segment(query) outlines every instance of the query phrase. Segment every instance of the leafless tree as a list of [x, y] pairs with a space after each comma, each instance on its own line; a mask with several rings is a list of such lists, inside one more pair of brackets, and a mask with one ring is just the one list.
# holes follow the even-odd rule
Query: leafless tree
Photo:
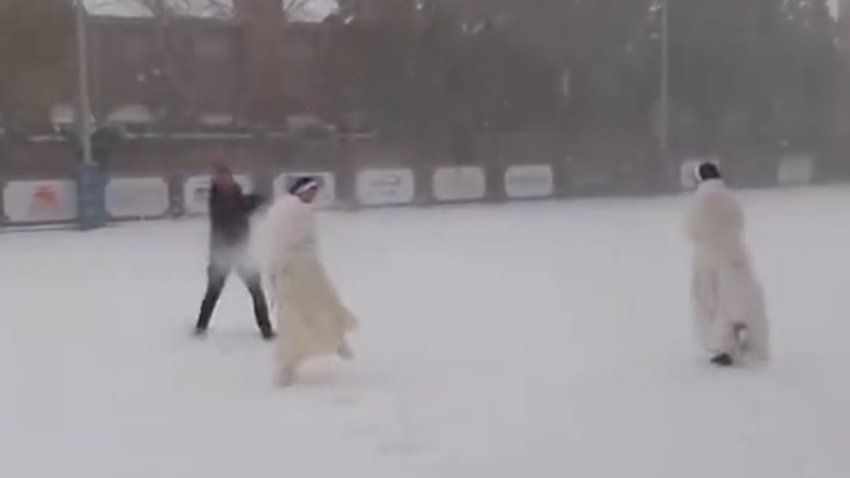
[[[186, 71], [186, 66], [192, 63], [193, 49], [188, 45], [185, 30], [176, 27], [181, 20], [189, 17], [227, 20], [235, 18], [240, 13], [236, 7], [238, 0], [87, 0], [90, 10], [123, 15], [137, 15], [151, 18], [155, 29], [154, 47], [157, 60], [155, 80], [159, 82], [163, 102], [160, 106], [164, 111], [165, 120], [187, 120], [196, 116], [197, 93], [193, 91], [191, 74]], [[327, 9], [336, 3], [332, 0], [274, 0], [272, 4], [266, 3], [254, 13], [248, 13], [251, 20], [246, 27], [244, 51], [240, 54], [246, 67], [242, 97], [238, 102], [241, 106], [234, 113], [236, 117], [252, 117], [259, 121], [273, 121], [282, 113], [271, 111], [281, 107], [280, 90], [285, 74], [276, 63], [276, 50], [281, 43], [281, 28], [289, 21], [296, 21], [306, 18], [317, 20], [315, 12]], [[266, 13], [278, 2], [280, 15], [276, 17]]]
[[7, 131], [30, 132], [47, 130], [50, 126], [48, 108], [67, 97], [68, 87], [66, 71], [73, 52], [69, 45], [74, 43], [73, 14], [69, 4], [61, 0], [46, 0], [38, 2], [23, 0], [2, 0], [0, 4], [0, 66], [0, 117]]
[[185, 66], [191, 64], [193, 51], [188, 45], [185, 30], [176, 26], [181, 19], [190, 18], [228, 19], [233, 16], [232, 0], [88, 0], [87, 5], [90, 12], [119, 15], [138, 16], [150, 18], [154, 29], [153, 37], [155, 64], [152, 72], [145, 72], [141, 75], [155, 81], [161, 95], [160, 104], [156, 105], [162, 112], [166, 123], [177, 122], [194, 117], [196, 98], [190, 75]]

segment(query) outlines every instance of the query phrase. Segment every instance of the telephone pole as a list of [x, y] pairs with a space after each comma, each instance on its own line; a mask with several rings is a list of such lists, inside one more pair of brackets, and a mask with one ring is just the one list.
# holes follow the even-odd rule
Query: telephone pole
[[84, 164], [93, 164], [91, 137], [92, 130], [91, 117], [90, 91], [89, 89], [88, 48], [86, 22], [86, 12], [83, 0], [75, 0], [75, 7], [77, 46], [78, 80], [78, 96], [79, 100], [78, 109], [79, 116], [78, 120], [79, 138], [82, 151], [82, 160]]
[[108, 219], [105, 202], [105, 191], [107, 180], [105, 173], [93, 157], [92, 142], [93, 125], [90, 93], [89, 88], [89, 70], [87, 32], [87, 13], [83, 0], [75, 0], [75, 9], [77, 44], [78, 80], [78, 130], [81, 159], [77, 181], [77, 212], [79, 229], [85, 231], [101, 228], [106, 225]]
[[665, 157], [668, 153], [669, 147], [669, 132], [670, 104], [669, 85], [670, 81], [669, 64], [669, 8], [670, 0], [662, 0], [661, 33], [661, 44], [660, 99], [660, 119], [659, 132], [660, 148]]

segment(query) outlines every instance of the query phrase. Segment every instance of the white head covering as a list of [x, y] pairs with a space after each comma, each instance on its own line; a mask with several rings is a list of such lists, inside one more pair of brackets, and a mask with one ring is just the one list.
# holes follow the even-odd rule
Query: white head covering
[[290, 189], [290, 193], [297, 196], [309, 191], [319, 189], [319, 183], [314, 178], [304, 177], [297, 179]]

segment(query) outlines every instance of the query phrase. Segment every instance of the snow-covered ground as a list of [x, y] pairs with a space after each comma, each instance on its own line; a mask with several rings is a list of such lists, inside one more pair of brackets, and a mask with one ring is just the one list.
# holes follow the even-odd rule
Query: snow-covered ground
[[692, 340], [687, 296], [688, 252], [679, 230], [685, 198], [582, 201], [324, 214], [321, 225], [327, 262], [338, 286], [364, 325], [353, 341], [359, 358], [354, 364], [320, 363], [307, 370], [300, 385], [283, 391], [272, 387], [272, 347], [257, 339], [247, 294], [234, 280], [222, 299], [210, 338], [198, 342], [187, 335], [204, 288], [205, 223], [198, 221], [125, 225], [87, 234], [72, 231], [0, 234], [0, 477], [163, 478], [467, 478], [566, 477], [589, 478], [838, 478], [850, 474], [850, 188], [751, 192], [743, 196], [750, 217], [750, 238], [768, 295], [775, 340], [775, 362], [764, 368], [720, 371], [707, 366]]

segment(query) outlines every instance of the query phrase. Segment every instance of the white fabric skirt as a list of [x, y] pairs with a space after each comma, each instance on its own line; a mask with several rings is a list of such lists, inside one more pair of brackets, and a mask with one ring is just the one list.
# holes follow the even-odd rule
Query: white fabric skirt
[[275, 272], [272, 278], [274, 293], [274, 305], [278, 326], [278, 358], [281, 366], [294, 367], [311, 358], [336, 354], [345, 343], [346, 334], [354, 330], [358, 321], [342, 302], [318, 257], [314, 254], [305, 254], [293, 258], [280, 270]]
[[[723, 267], [708, 267], [696, 265], [693, 271], [692, 284], [692, 296], [698, 334], [706, 350], [712, 353], [733, 353], [743, 345], [746, 353], [756, 359], [767, 360], [770, 354], [769, 330], [762, 287], [752, 271], [747, 265], [731, 265]], [[747, 336], [747, 343], [740, 345], [739, 328], [745, 328]]]

